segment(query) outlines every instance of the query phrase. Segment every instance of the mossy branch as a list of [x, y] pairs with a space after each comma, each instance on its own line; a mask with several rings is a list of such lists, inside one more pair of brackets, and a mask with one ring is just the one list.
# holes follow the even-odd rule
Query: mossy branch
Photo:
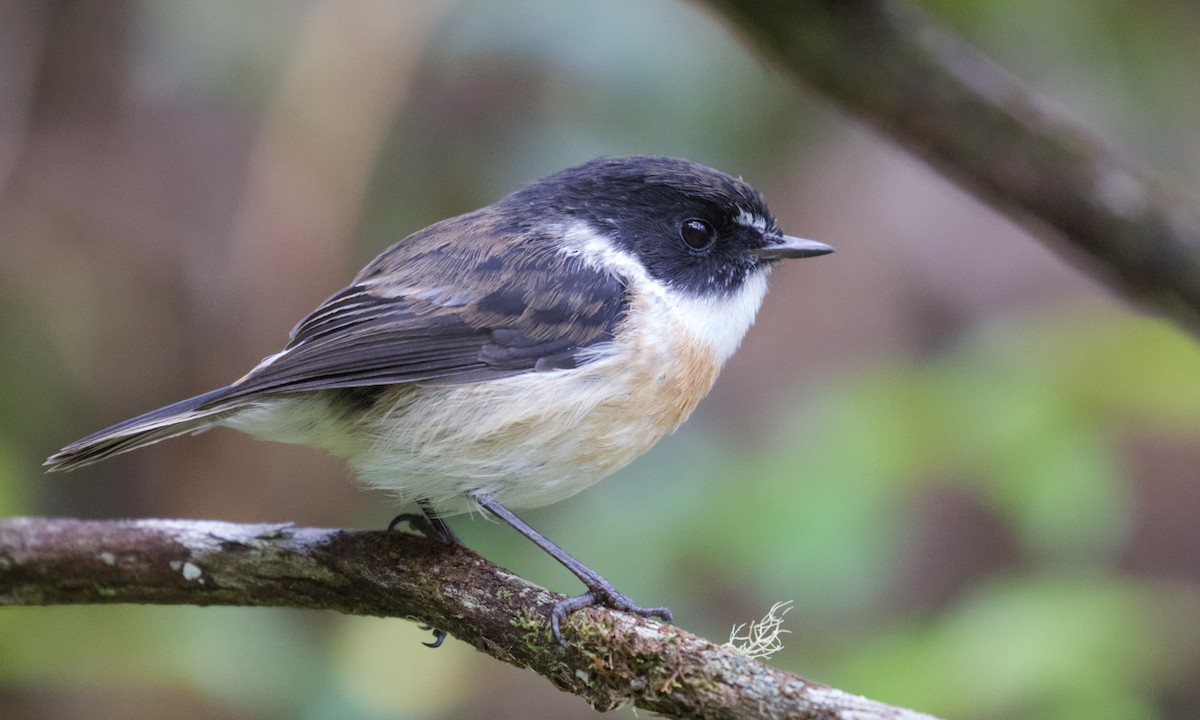
[[565, 649], [549, 637], [549, 614], [559, 595], [520, 579], [466, 549], [405, 534], [183, 520], [85, 521], [61, 518], [16, 518], [0, 520], [0, 606], [122, 603], [293, 607], [330, 610], [349, 614], [415, 619], [432, 625], [498, 659], [534, 671], [603, 711], [631, 703], [653, 713], [682, 718], [803, 718], [827, 720], [932, 720], [928, 715], [875, 702], [772, 668], [733, 649], [672, 627], [603, 608], [574, 613], [564, 629]]

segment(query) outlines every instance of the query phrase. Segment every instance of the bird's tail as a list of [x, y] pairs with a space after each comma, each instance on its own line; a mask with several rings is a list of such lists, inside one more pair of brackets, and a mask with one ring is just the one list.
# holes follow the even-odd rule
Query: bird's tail
[[219, 402], [228, 392], [228, 387], [184, 400], [119, 423], [74, 442], [48, 458], [43, 465], [50, 471], [67, 471], [102, 460], [108, 457], [180, 435], [203, 429], [211, 425], [232, 409], [231, 404]]

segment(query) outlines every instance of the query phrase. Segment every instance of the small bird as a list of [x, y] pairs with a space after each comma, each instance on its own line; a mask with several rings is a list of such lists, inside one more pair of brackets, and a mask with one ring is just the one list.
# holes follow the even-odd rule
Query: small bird
[[347, 460], [363, 483], [393, 492], [406, 512], [397, 517], [446, 542], [457, 542], [444, 517], [482, 510], [510, 524], [581, 579], [588, 591], [557, 603], [551, 616], [553, 634], [561, 644], [560, 623], [573, 611], [598, 604], [671, 622], [669, 609], [639, 607], [607, 581], [519, 519], [510, 509], [538, 508], [567, 498], [622, 468], [684, 422], [707, 392], [753, 322], [776, 261], [831, 253], [827, 244], [783, 235], [760, 194], [744, 181], [685, 159], [635, 156], [597, 159], [546, 177], [476, 211], [438, 222], [390, 246], [293, 329], [288, 344], [230, 385], [135, 417], [70, 444], [44, 463], [52, 470], [71, 470], [138, 447], [215, 426], [231, 427], [264, 439], [315, 446]]

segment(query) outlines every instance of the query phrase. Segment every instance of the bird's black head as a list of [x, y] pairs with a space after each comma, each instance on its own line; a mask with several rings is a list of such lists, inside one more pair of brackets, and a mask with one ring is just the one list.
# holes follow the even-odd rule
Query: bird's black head
[[590, 230], [607, 238], [614, 248], [633, 255], [654, 279], [674, 289], [694, 295], [728, 295], [739, 290], [750, 275], [767, 270], [776, 260], [789, 257], [807, 257], [833, 251], [824, 244], [783, 236], [760, 194], [745, 182], [707, 166], [683, 159], [636, 156], [632, 157], [602, 158], [553, 174], [511, 196], [526, 210], [532, 210], [544, 220], [583, 221]]

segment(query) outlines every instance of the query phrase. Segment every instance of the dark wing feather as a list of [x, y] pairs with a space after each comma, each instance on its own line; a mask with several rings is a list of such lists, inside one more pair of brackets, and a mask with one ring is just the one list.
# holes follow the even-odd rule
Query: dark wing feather
[[574, 367], [592, 356], [579, 351], [611, 340], [627, 309], [625, 286], [619, 279], [563, 254], [554, 237], [531, 235], [527, 227], [501, 203], [486, 212], [472, 213], [431, 226], [385, 251], [356, 277], [351, 286], [329, 299], [295, 328], [290, 345], [232, 385], [165, 407], [119, 424], [69, 445], [46, 462], [51, 469], [66, 470], [209, 425], [256, 397], [266, 394], [339, 388], [360, 388], [397, 383], [454, 383], [481, 382], [520, 373]]
[[[390, 249], [363, 271], [352, 285], [329, 299], [297, 326], [285, 351], [260, 365], [225, 391], [222, 401], [262, 394], [401, 383], [450, 384], [485, 381], [519, 373], [576, 367], [582, 361], [580, 349], [609, 341], [626, 311], [625, 285], [617, 278], [558, 252], [550, 237], [492, 248], [491, 254], [456, 243], [436, 242], [449, 229], [436, 225]], [[447, 223], [467, 223], [471, 215]]]

